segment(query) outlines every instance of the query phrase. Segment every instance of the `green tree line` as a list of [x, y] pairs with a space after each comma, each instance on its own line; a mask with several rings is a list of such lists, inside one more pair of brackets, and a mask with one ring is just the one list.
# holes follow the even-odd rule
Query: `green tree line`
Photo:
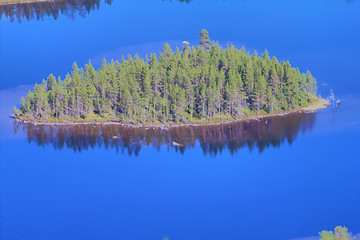
[[316, 81], [309, 71], [304, 74], [300, 73], [299, 68], [293, 68], [288, 61], [279, 62], [275, 56], [271, 58], [266, 50], [261, 56], [257, 55], [256, 51], [251, 55], [243, 49], [237, 49], [232, 45], [224, 49], [214, 42], [210, 42], [207, 31], [203, 30], [200, 35], [200, 45], [196, 47], [185, 44], [181, 51], [178, 47], [174, 52], [168, 44], [164, 44], [162, 52], [142, 59], [137, 55], [122, 57], [120, 62], [112, 60], [108, 62], [104, 59], [99, 70], [95, 70], [90, 61], [84, 68], [80, 68], [74, 62], [71, 73], [66, 74], [65, 79], [57, 78], [52, 74], [40, 84], [35, 84], [33, 91], [29, 91], [26, 97], [21, 97], [21, 110], [14, 110], [16, 117], [49, 121], [67, 121], [99, 119], [107, 119], [138, 123], [193, 122], [199, 121], [206, 122], [236, 119], [246, 115], [286, 111], [309, 105], [316, 97]]

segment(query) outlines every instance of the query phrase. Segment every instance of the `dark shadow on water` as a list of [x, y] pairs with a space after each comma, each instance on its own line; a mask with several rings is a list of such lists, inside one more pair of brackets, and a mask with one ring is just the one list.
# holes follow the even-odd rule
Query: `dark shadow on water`
[[277, 117], [212, 126], [184, 127], [171, 128], [167, 130], [154, 128], [134, 128], [115, 125], [92, 125], [58, 126], [53, 127], [41, 125], [37, 126], [30, 124], [22, 124], [14, 121], [14, 129], [16, 134], [20, 131], [25, 132], [29, 143], [34, 143], [39, 146], [44, 146], [51, 145], [56, 149], [61, 150], [65, 148], [70, 148], [77, 152], [90, 149], [90, 148], [103, 147], [107, 149], [114, 149], [118, 152], [138, 155], [142, 146], [151, 146], [159, 151], [162, 146], [183, 153], [188, 149], [197, 146], [201, 147], [204, 155], [215, 155], [219, 154], [223, 151], [228, 151], [232, 154], [243, 148], [247, 148], [251, 151], [256, 148], [261, 152], [270, 147], [279, 148], [284, 142], [292, 143], [300, 133], [304, 134], [312, 129], [316, 119], [316, 113], [303, 114], [295, 113], [284, 116]]
[[[22, 3], [0, 5], [0, 18], [5, 17], [13, 21], [17, 20], [20, 22], [24, 19], [31, 20], [35, 19], [40, 20], [47, 16], [51, 16], [56, 20], [60, 14], [65, 15], [70, 18], [74, 20], [78, 16], [84, 17], [92, 11], [98, 10], [100, 7], [101, 0], [56, 0], [54, 1], [49, 1]], [[104, 0], [105, 4], [111, 5], [114, 0]]]
[[[11, 20], [12, 22], [16, 20], [20, 22], [24, 19], [31, 20], [41, 20], [47, 16], [51, 16], [55, 19], [57, 19], [61, 13], [61, 15], [65, 15], [73, 20], [78, 16], [84, 17], [92, 11], [98, 10], [100, 7], [101, 0], [56, 0], [52, 1], [47, 1], [33, 2], [29, 1], [28, 3], [0, 4], [0, 21], [3, 16]], [[176, 0], [176, 2], [187, 3], [193, 2], [191, 0]], [[105, 4], [111, 5], [114, 0], [104, 0]]]

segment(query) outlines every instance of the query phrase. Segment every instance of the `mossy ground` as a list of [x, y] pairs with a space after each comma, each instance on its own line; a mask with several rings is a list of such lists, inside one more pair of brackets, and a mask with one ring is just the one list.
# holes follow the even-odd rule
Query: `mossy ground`
[[328, 100], [320, 98], [317, 98], [313, 100], [312, 104], [309, 105], [305, 107], [303, 107], [299, 110], [306, 111], [314, 111], [319, 110], [325, 108], [326, 108], [326, 106], [330, 105], [330, 102]]

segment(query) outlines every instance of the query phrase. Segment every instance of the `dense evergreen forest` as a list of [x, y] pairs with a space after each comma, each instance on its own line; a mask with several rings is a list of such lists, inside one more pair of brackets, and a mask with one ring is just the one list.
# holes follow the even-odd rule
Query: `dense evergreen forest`
[[52, 74], [40, 84], [36, 84], [33, 91], [29, 91], [26, 97], [21, 99], [21, 110], [14, 109], [16, 117], [46, 121], [98, 121], [115, 120], [134, 123], [211, 122], [236, 119], [254, 114], [278, 112], [293, 110], [306, 106], [316, 99], [316, 81], [309, 71], [303, 75], [297, 68], [292, 68], [288, 61], [279, 62], [275, 56], [271, 58], [266, 50], [260, 57], [256, 52], [251, 55], [243, 49], [238, 50], [232, 45], [223, 50], [216, 42], [210, 42], [207, 30], [202, 30], [200, 34], [200, 45], [196, 48], [185, 41], [182, 50], [177, 49], [173, 52], [169, 45], [165, 44], [160, 55], [152, 54], [144, 59], [140, 59], [139, 55], [123, 57], [120, 62], [113, 60], [109, 63], [104, 59], [100, 69], [96, 71], [90, 61], [84, 68], [80, 68], [74, 62], [71, 74], [66, 75], [65, 79], [57, 78]]

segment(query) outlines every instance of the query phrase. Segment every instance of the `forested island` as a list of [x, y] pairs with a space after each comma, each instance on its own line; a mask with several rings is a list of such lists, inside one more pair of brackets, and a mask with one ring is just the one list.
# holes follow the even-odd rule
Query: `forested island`
[[256, 51], [251, 55], [243, 48], [239, 50], [232, 45], [224, 49], [218, 43], [210, 41], [207, 30], [202, 30], [200, 34], [200, 45], [196, 47], [190, 47], [188, 42], [184, 41], [182, 51], [177, 48], [174, 53], [168, 44], [164, 44], [162, 52], [157, 55], [153, 54], [142, 60], [138, 55], [122, 57], [120, 62], [112, 60], [108, 62], [104, 59], [99, 70], [95, 70], [90, 61], [84, 68], [80, 68], [74, 62], [71, 73], [67, 74], [64, 80], [51, 74], [40, 84], [35, 84], [34, 90], [29, 92], [26, 97], [21, 97], [21, 107], [18, 111], [14, 106], [14, 117], [20, 121], [55, 123], [112, 122], [128, 123], [141, 125], [145, 124], [204, 123], [212, 123], [236, 120], [258, 115], [265, 115], [296, 111], [311, 106], [321, 107], [323, 103], [316, 95], [316, 81], [309, 71], [301, 74], [298, 68], [293, 68], [288, 61], [279, 62], [275, 56], [271, 58], [266, 50], [261, 56], [257, 55]]

